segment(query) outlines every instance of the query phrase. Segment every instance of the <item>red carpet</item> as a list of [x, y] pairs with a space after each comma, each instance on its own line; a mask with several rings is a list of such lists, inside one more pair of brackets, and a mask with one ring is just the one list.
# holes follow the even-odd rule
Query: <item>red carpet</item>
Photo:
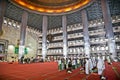
[[[89, 75], [85, 75], [83, 71], [82, 73], [79, 69], [73, 70], [73, 73], [70, 74], [66, 73], [65, 69], [64, 71], [58, 71], [57, 67], [58, 69], [57, 63], [53, 62], [40, 63], [24, 64], [20, 64], [14, 63], [16, 64], [10, 64], [1, 62], [0, 65], [0, 80], [100, 80], [98, 75], [94, 73], [93, 73]], [[106, 63], [105, 77], [106, 75], [107, 79], [108, 80], [120, 80], [120, 76], [119, 78], [120, 72], [120, 64], [119, 62], [115, 63], [115, 62], [111, 65], [109, 65]], [[117, 71], [118, 74], [117, 75], [115, 71]]]

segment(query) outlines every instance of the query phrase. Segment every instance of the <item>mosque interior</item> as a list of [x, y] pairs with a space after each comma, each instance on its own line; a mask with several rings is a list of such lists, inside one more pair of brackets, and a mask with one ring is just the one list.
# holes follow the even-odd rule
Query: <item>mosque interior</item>
[[[120, 56], [120, 0], [5, 0], [0, 0], [0, 60], [10, 61], [14, 58], [15, 61], [17, 61], [20, 54], [20, 50], [21, 48], [25, 56], [26, 57], [34, 57], [38, 56], [42, 57], [42, 56], [56, 59], [61, 56], [66, 56], [64, 57], [83, 55], [81, 54], [87, 53], [87, 57], [89, 54], [93, 56], [101, 53], [103, 56], [111, 52], [114, 57]], [[102, 4], [105, 2], [103, 1], [106, 1], [106, 4]], [[23, 48], [19, 47], [24, 47], [24, 50]]]

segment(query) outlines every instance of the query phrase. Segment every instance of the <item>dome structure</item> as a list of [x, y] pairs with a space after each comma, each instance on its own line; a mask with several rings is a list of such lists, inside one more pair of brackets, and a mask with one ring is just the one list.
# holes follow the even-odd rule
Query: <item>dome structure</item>
[[84, 7], [92, 2], [94, 0], [12, 0], [10, 1], [18, 5], [23, 8], [34, 11], [40, 13], [53, 15], [57, 14], [55, 15], [60, 15], [62, 13], [66, 13], [75, 11], [82, 8], [83, 7]]

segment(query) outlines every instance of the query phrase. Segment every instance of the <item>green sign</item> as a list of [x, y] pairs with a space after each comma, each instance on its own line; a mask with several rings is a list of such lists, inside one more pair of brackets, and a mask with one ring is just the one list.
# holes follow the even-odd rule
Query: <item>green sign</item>
[[19, 47], [15, 47], [15, 54], [18, 54], [19, 52]]
[[28, 52], [27, 48], [24, 48], [24, 54], [28, 54]]
[[[15, 47], [15, 49], [14, 53], [17, 54], [19, 53], [19, 47]], [[28, 54], [28, 49], [26, 48], [24, 48], [24, 54]]]

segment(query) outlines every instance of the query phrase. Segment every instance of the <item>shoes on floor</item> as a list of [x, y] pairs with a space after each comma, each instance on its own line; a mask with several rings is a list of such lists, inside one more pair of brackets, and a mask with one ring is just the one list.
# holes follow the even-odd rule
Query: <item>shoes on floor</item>
[[70, 71], [66, 72], [69, 73], [73, 73]]
[[101, 79], [102, 80], [106, 80], [106, 77], [102, 76]]

